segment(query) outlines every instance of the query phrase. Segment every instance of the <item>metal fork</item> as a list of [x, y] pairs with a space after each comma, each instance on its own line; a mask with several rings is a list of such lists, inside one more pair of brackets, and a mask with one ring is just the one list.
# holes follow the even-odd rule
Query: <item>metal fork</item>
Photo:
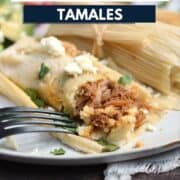
[[[39, 132], [54, 132], [65, 133], [76, 134], [76, 130], [77, 126], [76, 122], [66, 115], [64, 113], [51, 111], [52, 110], [43, 109], [39, 109], [20, 107], [10, 107], [6, 108], [1, 108], [0, 111], [0, 139], [7, 136], [24, 133]], [[52, 125], [50, 126], [42, 126], [44, 125]]]

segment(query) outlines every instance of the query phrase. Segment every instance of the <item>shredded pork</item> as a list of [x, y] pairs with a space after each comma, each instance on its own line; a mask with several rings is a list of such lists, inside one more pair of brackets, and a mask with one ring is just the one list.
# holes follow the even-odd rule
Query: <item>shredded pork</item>
[[[114, 122], [121, 120], [122, 116], [128, 115], [128, 111], [130, 108], [137, 107], [138, 111], [137, 112], [134, 116], [136, 119], [135, 128], [136, 128], [140, 127], [143, 122], [145, 118], [145, 113], [140, 109], [144, 109], [149, 110], [150, 106], [145, 102], [139, 99], [136, 94], [126, 89], [122, 86], [117, 83], [111, 81], [107, 79], [102, 79], [104, 80], [99, 80], [95, 82], [88, 82], [82, 85], [80, 88], [79, 92], [76, 97], [76, 108], [75, 115], [79, 115], [85, 106], [93, 107], [94, 108], [94, 112], [90, 117], [90, 123], [93, 127], [101, 129], [105, 131], [108, 131], [117, 124]], [[112, 111], [106, 111], [107, 107], [111, 107]]]

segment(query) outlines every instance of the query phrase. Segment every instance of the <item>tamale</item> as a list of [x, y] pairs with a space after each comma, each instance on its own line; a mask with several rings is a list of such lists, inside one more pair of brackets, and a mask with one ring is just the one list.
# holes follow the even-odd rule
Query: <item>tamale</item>
[[[111, 57], [112, 61], [118, 66], [128, 71], [133, 74], [135, 78], [146, 84], [151, 86], [156, 89], [164, 93], [168, 94], [173, 92], [180, 93], [180, 42], [180, 28], [176, 26], [171, 25], [159, 22], [152, 24], [137, 24], [140, 33], [141, 33], [144, 29], [147, 33], [149, 28], [150, 30], [145, 39], [141, 37], [142, 44], [137, 45], [137, 43], [134, 44], [133, 41], [126, 41], [131, 36], [124, 37], [125, 41], [122, 38], [122, 42], [115, 32], [112, 30], [116, 29], [116, 33], [119, 29], [121, 35], [121, 33], [127, 34], [123, 31], [129, 26], [129, 29], [134, 30], [130, 28], [135, 25], [125, 25], [127, 27], [120, 29], [123, 25], [117, 26], [119, 25], [109, 25], [112, 33], [114, 32], [114, 35], [112, 39], [105, 38], [103, 33], [101, 38], [104, 42], [100, 45], [96, 43], [96, 48], [93, 48], [96, 41], [90, 35], [86, 35], [86, 32], [84, 32], [83, 37], [78, 33], [71, 33], [66, 30], [66, 36], [62, 36], [66, 39], [66, 38], [76, 44], [78, 48], [83, 49], [83, 48], [87, 49], [92, 52], [92, 48], [98, 50], [98, 53], [100, 47], [103, 49], [106, 57]], [[60, 32], [56, 31], [57, 35], [61, 35], [61, 29]], [[126, 31], [129, 33], [133, 33], [133, 31]], [[94, 54], [99, 55], [96, 51]], [[49, 33], [53, 30], [53, 25], [51, 30]], [[98, 56], [102, 57], [102, 53]], [[117, 37], [117, 42], [115, 37], [115, 36]], [[108, 28], [106, 26], [106, 31]], [[67, 36], [69, 32], [69, 36]], [[55, 27], [58, 28], [58, 26]], [[88, 28], [91, 29], [91, 27]]]
[[[68, 49], [63, 42], [61, 42], [56, 39], [65, 49], [59, 54], [57, 54], [53, 51], [47, 51], [46, 46], [42, 43], [46, 40], [53, 40], [53, 37], [44, 38], [39, 42], [32, 38], [25, 38], [20, 40], [14, 45], [8, 48], [0, 54], [0, 70], [8, 79], [13, 81], [19, 87], [24, 90], [31, 89], [35, 90], [44, 101], [48, 105], [58, 110], [68, 113], [73, 119], [82, 119], [77, 131], [79, 135], [95, 141], [101, 138], [105, 138], [110, 142], [120, 145], [129, 142], [146, 123], [153, 123], [154, 120], [159, 120], [164, 110], [152, 94], [145, 88], [131, 79], [127, 82], [122, 83], [123, 76], [119, 73], [109, 68], [98, 62], [96, 58], [88, 53], [84, 52], [75, 56], [69, 53]], [[38, 78], [41, 71], [41, 65], [44, 63], [49, 69], [49, 73], [42, 79]], [[69, 138], [63, 136], [59, 139], [66, 141], [70, 140]], [[86, 60], [86, 64], [82, 63]], [[77, 67], [81, 67], [81, 71]], [[155, 106], [154, 102], [158, 103]], [[50, 49], [53, 50], [54, 46]]]
[[100, 25], [94, 24], [72, 24], [74, 25], [69, 24], [57, 25], [56, 24], [50, 26], [48, 32], [49, 35], [60, 36], [62, 37], [67, 36], [77, 36], [96, 40], [100, 45], [104, 41], [108, 41], [117, 42], [123, 44], [127, 44], [142, 45], [144, 39], [149, 35], [152, 30], [153, 32], [153, 27], [147, 24], [147, 28], [146, 26], [142, 26], [138, 24], [129, 25], [123, 24], [117, 24], [109, 25], [105, 24]]
[[180, 50], [179, 52], [180, 46], [180, 28], [169, 25], [166, 25], [162, 23], [158, 23], [156, 26], [156, 33], [154, 32], [148, 37], [148, 41], [144, 47], [140, 48], [123, 46], [119, 44], [111, 43], [107, 43], [104, 47], [105, 51], [109, 57], [110, 55], [113, 61], [119, 66], [124, 68], [133, 74], [136, 78], [145, 83], [150, 85], [156, 89], [168, 94], [173, 92], [180, 93]]

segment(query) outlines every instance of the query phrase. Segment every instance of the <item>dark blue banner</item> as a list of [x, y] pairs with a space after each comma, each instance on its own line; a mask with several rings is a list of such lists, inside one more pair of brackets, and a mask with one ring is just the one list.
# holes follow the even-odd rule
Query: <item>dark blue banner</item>
[[146, 23], [144, 22], [149, 23], [155, 22], [156, 18], [155, 11], [156, 13], [155, 6], [151, 5], [115, 5], [117, 6], [111, 5], [76, 5], [68, 6], [70, 5], [48, 6], [35, 6], [25, 5], [24, 8], [24, 23]]

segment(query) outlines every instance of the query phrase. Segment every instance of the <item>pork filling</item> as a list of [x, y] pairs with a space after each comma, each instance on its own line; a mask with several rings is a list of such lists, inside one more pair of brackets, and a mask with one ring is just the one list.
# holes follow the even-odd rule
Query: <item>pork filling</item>
[[125, 116], [129, 115], [133, 108], [136, 108], [136, 110], [133, 114], [135, 121], [135, 129], [139, 128], [143, 123], [145, 119], [145, 114], [150, 111], [151, 108], [149, 104], [142, 100], [137, 97], [137, 95], [119, 84], [112, 81], [108, 79], [104, 79], [94, 82], [88, 82], [82, 85], [79, 90], [75, 98], [76, 102], [75, 115], [80, 117], [80, 112], [83, 111], [84, 107], [89, 107], [93, 109], [93, 113], [89, 117], [89, 124], [95, 129], [99, 129], [105, 131], [103, 132], [108, 132], [120, 122], [123, 118]]

